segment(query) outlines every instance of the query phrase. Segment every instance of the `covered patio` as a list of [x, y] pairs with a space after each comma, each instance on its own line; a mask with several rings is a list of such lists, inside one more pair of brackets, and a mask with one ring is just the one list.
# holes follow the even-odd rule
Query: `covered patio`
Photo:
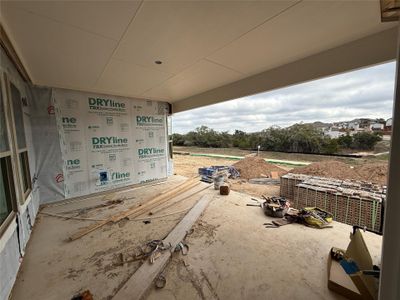
[[[186, 179], [174, 175], [171, 134], [171, 117], [174, 113], [272, 90], [390, 61], [399, 60], [398, 3], [390, 0], [354, 1], [143, 1], [0, 1], [0, 141], [1, 176], [0, 235], [0, 299], [69, 299], [76, 293], [89, 289], [96, 299], [124, 299], [137, 295], [153, 299], [259, 299], [284, 297], [294, 299], [341, 299], [327, 288], [327, 257], [331, 246], [347, 248], [351, 226], [334, 222], [333, 228], [318, 230], [294, 224], [277, 229], [267, 229], [262, 225], [269, 220], [260, 209], [246, 206], [250, 196], [235, 192], [221, 197], [213, 190], [190, 182], [183, 189], [169, 190]], [[400, 92], [399, 70], [397, 66], [392, 129], [389, 176], [382, 237], [365, 232], [365, 238], [375, 262], [381, 266], [378, 299], [399, 300], [400, 232], [400, 187], [397, 182], [400, 175]], [[165, 257], [158, 258], [159, 269], [135, 274], [143, 265], [139, 260], [129, 261], [129, 254], [148, 240], [167, 240], [177, 227], [190, 248], [189, 253], [173, 252], [170, 264]], [[185, 199], [157, 213], [155, 198], [167, 205], [164, 193]], [[149, 280], [161, 273], [166, 281], [163, 289], [148, 288]], [[183, 222], [194, 229], [187, 232], [178, 226]], [[194, 194], [189, 188], [207, 188]], [[132, 278], [141, 280], [136, 286], [130, 285]], [[139, 215], [145, 207], [147, 215]]]

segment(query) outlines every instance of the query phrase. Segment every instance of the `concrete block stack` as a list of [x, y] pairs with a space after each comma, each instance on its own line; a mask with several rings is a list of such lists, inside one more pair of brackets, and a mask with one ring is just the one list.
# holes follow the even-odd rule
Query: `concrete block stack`
[[292, 207], [300, 209], [306, 207], [318, 207], [326, 210], [332, 213], [336, 221], [352, 225], [359, 225], [375, 231], [381, 231], [381, 222], [383, 210], [382, 204], [386, 196], [386, 187], [361, 181], [351, 181], [289, 173], [281, 177], [281, 185], [280, 189], [281, 195], [287, 198], [291, 202]]

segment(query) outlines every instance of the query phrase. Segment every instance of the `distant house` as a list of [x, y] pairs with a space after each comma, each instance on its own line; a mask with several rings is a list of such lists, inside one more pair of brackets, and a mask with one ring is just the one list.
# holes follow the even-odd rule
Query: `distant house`
[[369, 129], [372, 122], [372, 120], [370, 119], [365, 118], [361, 118], [360, 120], [359, 118], [359, 128]]
[[348, 128], [349, 130], [353, 130], [356, 131], [360, 129], [360, 124], [358, 122], [354, 121], [353, 122], [349, 122], [348, 124]]
[[383, 131], [385, 126], [384, 124], [380, 123], [372, 123], [370, 126], [370, 130], [373, 131]]
[[388, 118], [390, 119], [387, 119], [384, 127], [384, 131], [387, 132], [391, 132], [392, 130], [392, 118]]
[[335, 127], [331, 127], [329, 130], [325, 131], [324, 130], [324, 135], [329, 136], [331, 138], [337, 138], [341, 136], [346, 135], [346, 132], [344, 131], [339, 131], [339, 128]]

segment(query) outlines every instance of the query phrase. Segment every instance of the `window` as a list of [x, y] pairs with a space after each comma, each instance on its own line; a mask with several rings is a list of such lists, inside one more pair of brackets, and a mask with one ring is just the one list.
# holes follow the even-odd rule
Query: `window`
[[15, 202], [15, 193], [13, 175], [11, 164], [11, 154], [7, 131], [6, 122], [6, 116], [4, 103], [2, 95], [2, 90], [0, 85], [0, 225], [2, 225], [8, 217], [13, 211], [13, 205]]
[[11, 158], [12, 157], [9, 156], [0, 158], [0, 225], [6, 220], [13, 210], [13, 204], [15, 200], [15, 195], [14, 184], [12, 174], [11, 162]]
[[23, 194], [24, 194], [24, 201], [31, 190], [31, 180], [29, 166], [28, 153], [26, 143], [25, 132], [23, 118], [24, 116], [22, 106], [23, 105], [21, 96], [19, 90], [12, 83], [10, 84], [11, 90], [11, 97], [13, 113], [15, 129], [17, 146], [17, 150], [19, 162], [21, 178]]

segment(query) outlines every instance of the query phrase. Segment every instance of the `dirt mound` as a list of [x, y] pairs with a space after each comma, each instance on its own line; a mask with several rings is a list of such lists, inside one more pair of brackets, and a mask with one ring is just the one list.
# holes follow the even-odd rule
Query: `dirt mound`
[[310, 175], [324, 177], [330, 177], [344, 180], [345, 179], [356, 179], [358, 176], [357, 172], [355, 171], [353, 167], [347, 164], [337, 161], [325, 161], [313, 163], [309, 165], [304, 167], [296, 168], [290, 171], [292, 173]]
[[378, 162], [379, 163], [370, 163], [364, 164], [357, 166], [351, 166], [345, 163], [337, 161], [324, 161], [322, 162], [316, 162], [304, 167], [294, 169], [290, 171], [292, 173], [309, 175], [335, 178], [345, 180], [361, 180], [368, 181], [380, 184], [386, 184], [387, 169], [387, 164]]
[[279, 177], [280, 176], [287, 173], [286, 171], [272, 164], [267, 163], [263, 158], [255, 156], [251, 157], [246, 157], [233, 165], [237, 169], [239, 170], [240, 174], [240, 178], [248, 179], [264, 177], [264, 175], [271, 176], [271, 172], [278, 172]]
[[359, 176], [362, 180], [369, 181], [383, 185], [386, 185], [387, 183], [388, 164], [383, 162], [378, 162], [374, 163], [370, 163], [361, 165], [355, 167], [355, 171], [357, 172]]

